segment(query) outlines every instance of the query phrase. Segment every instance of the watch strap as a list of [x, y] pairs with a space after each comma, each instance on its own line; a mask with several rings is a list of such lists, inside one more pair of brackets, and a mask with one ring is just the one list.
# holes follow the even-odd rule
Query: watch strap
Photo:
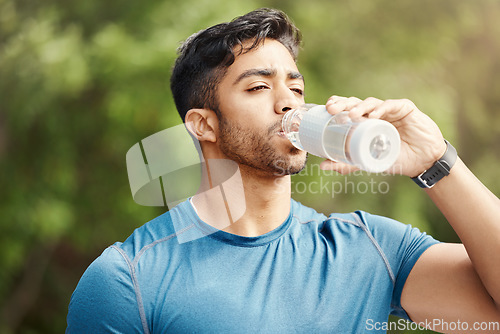
[[431, 167], [416, 177], [411, 179], [422, 188], [431, 188], [440, 180], [444, 177], [450, 174], [450, 171], [457, 159], [457, 152], [455, 148], [446, 140], [445, 142], [447, 146], [444, 155]]

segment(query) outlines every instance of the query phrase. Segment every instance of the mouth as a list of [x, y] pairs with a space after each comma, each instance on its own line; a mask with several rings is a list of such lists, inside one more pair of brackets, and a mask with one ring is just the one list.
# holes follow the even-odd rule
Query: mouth
[[273, 124], [273, 125], [268, 128], [268, 134], [271, 135], [276, 135], [276, 134], [281, 136], [284, 135], [283, 129], [282, 126], [282, 121], [280, 121]]
[[277, 134], [279, 137], [286, 138], [286, 136], [283, 130], [281, 130], [277, 132]]

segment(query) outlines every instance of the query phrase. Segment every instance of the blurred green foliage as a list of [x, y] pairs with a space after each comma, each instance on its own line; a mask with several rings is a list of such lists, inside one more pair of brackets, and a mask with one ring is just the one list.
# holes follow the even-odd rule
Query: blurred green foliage
[[[180, 124], [168, 86], [169, 75], [179, 43], [195, 31], [264, 6], [284, 9], [304, 33], [304, 47], [299, 59], [299, 67], [305, 76], [308, 102], [324, 103], [330, 95], [388, 98], [409, 98], [437, 122], [445, 136], [456, 146], [461, 157], [484, 183], [496, 194], [500, 194], [500, 180], [497, 176], [500, 157], [500, 60], [500, 2], [493, 0], [394, 1], [390, 0], [310, 0], [306, 2], [279, 1], [183, 0], [144, 2], [125, 0], [117, 2], [95, 1], [66, 2], [59, 0], [36, 2], [24, 0], [0, 0], [0, 162], [2, 170], [2, 190], [0, 198], [0, 277], [1, 333], [63, 333], [69, 298], [85, 268], [108, 244], [124, 240], [134, 229], [162, 212], [164, 208], [141, 207], [133, 202], [128, 184], [125, 162], [126, 151], [141, 139], [166, 128]], [[294, 198], [325, 213], [361, 209], [388, 216], [419, 227], [443, 241], [458, 241], [457, 237], [422, 191], [405, 177], [325, 175], [312, 168], [294, 178]], [[338, 194], [326, 193], [319, 188], [301, 190], [315, 180], [338, 184], [372, 182], [387, 184], [389, 191], [352, 191], [346, 187]], [[311, 157], [310, 167], [320, 160]]]

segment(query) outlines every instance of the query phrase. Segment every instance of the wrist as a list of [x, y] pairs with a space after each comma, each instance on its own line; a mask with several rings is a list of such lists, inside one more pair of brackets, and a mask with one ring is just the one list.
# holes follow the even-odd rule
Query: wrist
[[444, 177], [450, 174], [451, 168], [454, 166], [458, 156], [456, 150], [448, 141], [444, 140], [446, 144], [446, 149], [443, 155], [429, 168], [415, 177], [412, 178], [413, 181], [422, 188], [431, 188]]

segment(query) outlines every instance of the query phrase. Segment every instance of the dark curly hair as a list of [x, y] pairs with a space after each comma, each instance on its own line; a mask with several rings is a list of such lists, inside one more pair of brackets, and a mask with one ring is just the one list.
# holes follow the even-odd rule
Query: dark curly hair
[[[237, 55], [247, 52], [259, 46], [265, 38], [277, 40], [287, 48], [295, 61], [296, 61], [301, 40], [300, 32], [283, 11], [266, 8], [261, 8], [236, 18], [230, 22], [219, 24], [193, 34], [178, 48], [178, 55], [172, 73], [170, 84], [176, 106], [183, 121], [188, 110], [195, 108], [205, 108], [218, 112], [217, 87]], [[234, 54], [234, 48], [249, 40], [253, 40], [251, 46], [240, 50], [238, 54]]]

